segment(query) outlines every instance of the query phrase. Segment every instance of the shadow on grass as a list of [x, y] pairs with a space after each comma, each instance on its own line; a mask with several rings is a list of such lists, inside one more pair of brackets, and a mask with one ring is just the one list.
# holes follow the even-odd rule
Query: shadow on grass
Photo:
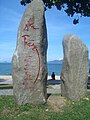
[[47, 100], [51, 95], [51, 93], [48, 93], [47, 96]]
[[87, 86], [87, 89], [90, 89], [90, 86]]

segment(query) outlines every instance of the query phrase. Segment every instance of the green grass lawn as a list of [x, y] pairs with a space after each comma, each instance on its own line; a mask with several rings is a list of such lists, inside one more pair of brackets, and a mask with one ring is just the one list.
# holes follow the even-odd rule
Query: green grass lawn
[[56, 112], [52, 110], [50, 105], [47, 104], [43, 105], [30, 105], [28, 104], [20, 106], [16, 104], [13, 96], [0, 96], [0, 120], [90, 120], [90, 92], [88, 92], [86, 98], [84, 99], [82, 99], [78, 102], [74, 102], [72, 101], [66, 102], [70, 104], [68, 104], [61, 110], [57, 112]]

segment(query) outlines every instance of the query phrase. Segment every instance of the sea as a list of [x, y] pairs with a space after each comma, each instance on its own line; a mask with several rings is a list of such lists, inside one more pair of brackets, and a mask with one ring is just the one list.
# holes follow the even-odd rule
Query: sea
[[[55, 72], [55, 75], [60, 75], [61, 74], [62, 64], [61, 63], [57, 63], [53, 64], [52, 63], [48, 63], [47, 66], [48, 71], [48, 75], [51, 76], [52, 72]], [[10, 63], [0, 63], [0, 75], [12, 75], [12, 64]], [[89, 67], [90, 69], [90, 65], [89, 63]]]
[[[50, 63], [50, 65], [48, 62], [47, 67], [48, 71], [48, 75], [51, 76], [52, 72], [55, 72], [55, 75], [60, 75], [62, 67], [62, 64], [57, 64], [59, 63], [53, 64]], [[12, 75], [12, 64], [10, 63], [0, 63], [0, 75]]]

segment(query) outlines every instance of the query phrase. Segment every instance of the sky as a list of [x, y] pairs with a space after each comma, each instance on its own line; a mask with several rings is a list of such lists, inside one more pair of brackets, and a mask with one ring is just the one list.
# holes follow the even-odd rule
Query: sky
[[[89, 52], [90, 50], [90, 17], [80, 17], [79, 24], [75, 25], [73, 23], [73, 19], [79, 17], [76, 15], [75, 14], [74, 18], [70, 17], [68, 17], [66, 13], [62, 11], [58, 11], [55, 7], [51, 9], [50, 9], [45, 12], [46, 23], [47, 27], [48, 44], [47, 57], [47, 61], [58, 60], [62, 59], [63, 57], [63, 52], [62, 41], [64, 36], [70, 34], [74, 34], [78, 36], [86, 45], [88, 49]], [[15, 51], [17, 38], [18, 28], [23, 14], [27, 6], [23, 6], [20, 4], [20, 0], [0, 0], [0, 62], [4, 61], [11, 62], [14, 51]], [[90, 55], [89, 53], [89, 57], [90, 59]]]

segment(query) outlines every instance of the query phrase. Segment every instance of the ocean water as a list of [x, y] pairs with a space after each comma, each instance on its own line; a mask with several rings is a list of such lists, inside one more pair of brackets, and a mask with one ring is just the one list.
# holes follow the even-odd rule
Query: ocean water
[[53, 71], [54, 73], [55, 71], [55, 75], [60, 75], [61, 74], [62, 64], [53, 64], [49, 63], [51, 64], [47, 64], [48, 71], [48, 75], [51, 75]]
[[[12, 67], [11, 63], [0, 63], [0, 75], [11, 75], [12, 73]], [[51, 75], [53, 71], [54, 73], [55, 71], [55, 75], [60, 75], [62, 66], [62, 64], [47, 64], [48, 71], [48, 75]]]
[[11, 63], [0, 63], [0, 75], [11, 75], [12, 71], [11, 73], [12, 70], [12, 66]]
[[[47, 64], [48, 71], [48, 75], [51, 76], [52, 72], [55, 72], [55, 75], [60, 75], [61, 74], [62, 64], [53, 64], [49, 63], [51, 64]], [[12, 67], [11, 63], [0, 63], [0, 75], [11, 75], [12, 73]], [[89, 67], [90, 69], [90, 65], [89, 63]]]

